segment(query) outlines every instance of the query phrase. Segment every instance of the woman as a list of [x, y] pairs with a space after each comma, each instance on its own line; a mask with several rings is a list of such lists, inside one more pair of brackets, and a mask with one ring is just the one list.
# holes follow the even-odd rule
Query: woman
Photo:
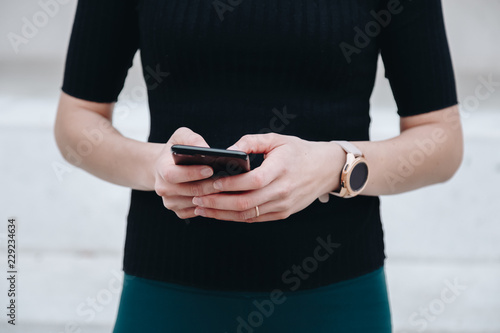
[[[79, 0], [66, 62], [65, 73], [55, 130], [58, 146], [68, 160], [100, 178], [132, 189], [124, 256], [125, 279], [114, 332], [391, 332], [391, 320], [383, 267], [385, 257], [378, 195], [399, 193], [448, 180], [459, 167], [462, 157], [462, 138], [452, 66], [443, 21], [441, 3], [437, 0], [410, 1], [378, 0], [360, 2], [343, 0], [239, 1]], [[140, 53], [151, 113], [151, 128], [148, 142], [139, 142], [122, 136], [111, 124], [113, 107], [137, 49]], [[218, 179], [207, 166], [175, 166], [169, 147], [177, 144], [236, 149], [265, 156], [261, 165], [256, 159], [250, 172]], [[379, 51], [382, 56], [401, 119], [399, 136], [383, 141], [369, 142], [369, 99], [373, 88]], [[80, 154], [79, 164], [66, 153], [68, 146]], [[95, 139], [91, 149], [83, 149], [90, 136]], [[353, 159], [365, 168], [355, 170], [349, 162]]]

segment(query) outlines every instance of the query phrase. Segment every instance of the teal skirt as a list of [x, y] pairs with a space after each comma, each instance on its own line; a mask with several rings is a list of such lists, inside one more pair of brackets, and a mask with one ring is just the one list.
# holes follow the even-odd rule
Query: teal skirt
[[292, 333], [359, 333], [391, 333], [391, 320], [384, 268], [382, 267], [375, 271], [356, 278], [313, 289], [293, 291], [257, 292], [240, 292], [207, 290], [141, 278], [125, 274], [119, 309], [113, 333], [159, 332], [178, 333], [202, 332], [207, 333], [277, 333], [281, 332]]

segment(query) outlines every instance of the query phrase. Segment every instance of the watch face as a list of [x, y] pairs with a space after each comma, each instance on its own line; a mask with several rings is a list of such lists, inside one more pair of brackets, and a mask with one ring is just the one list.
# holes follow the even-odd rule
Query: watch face
[[368, 174], [368, 168], [366, 163], [361, 161], [353, 167], [350, 178], [350, 186], [353, 191], [358, 191], [362, 189], [365, 184], [367, 180]]

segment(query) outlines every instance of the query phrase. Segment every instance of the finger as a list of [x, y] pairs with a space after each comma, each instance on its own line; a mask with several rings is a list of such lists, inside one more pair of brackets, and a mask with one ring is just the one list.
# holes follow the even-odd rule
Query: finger
[[248, 223], [261, 222], [265, 222], [276, 221], [285, 219], [289, 217], [289, 214], [285, 214], [282, 212], [272, 212], [265, 214], [260, 214], [257, 218], [257, 216], [246, 220], [245, 222]]
[[[197, 217], [197, 216], [194, 212], [195, 208], [187, 208], [182, 210], [176, 211], [174, 211], [179, 218], [182, 219], [187, 219]], [[189, 221], [188, 222], [189, 224]]]
[[202, 180], [193, 182], [189, 182], [171, 185], [172, 187], [171, 192], [177, 195], [190, 197], [191, 202], [194, 196], [204, 196], [221, 192], [213, 187], [213, 180], [209, 179], [207, 180]]
[[204, 147], [209, 147], [209, 146], [202, 136], [199, 134], [186, 127], [180, 127], [173, 133], [169, 141], [170, 144], [180, 144], [197, 146]]
[[224, 211], [199, 207], [194, 210], [194, 212], [197, 216], [201, 216], [221, 220], [237, 222], [245, 222], [250, 219], [256, 217], [256, 212], [255, 208], [244, 211]]
[[285, 200], [290, 194], [290, 187], [280, 182], [276, 182], [270, 184], [270, 185], [258, 190], [248, 191], [238, 194], [230, 193], [220, 193], [203, 196], [197, 196], [193, 197], [192, 203], [201, 207], [221, 210], [244, 211], [271, 201], [280, 200]]
[[282, 160], [278, 158], [274, 159], [269, 158], [264, 160], [260, 166], [248, 172], [238, 175], [227, 177], [222, 177], [215, 180], [213, 184], [214, 188], [220, 191], [245, 191], [259, 189], [268, 185], [283, 174], [283, 169]]
[[187, 208], [196, 208], [196, 206], [192, 201], [192, 197], [184, 196], [165, 196], [163, 197], [162, 198], [163, 204], [167, 209], [175, 211], [182, 210], [183, 210]]
[[228, 211], [197, 207], [193, 212], [198, 216], [236, 222], [245, 222], [249, 223], [279, 220], [287, 218], [290, 214], [284, 211], [281, 211], [277, 208], [279, 204], [275, 202], [271, 202], [258, 207], [259, 211], [259, 215], [257, 217], [257, 211], [254, 207], [244, 211]]
[[236, 143], [226, 149], [233, 150], [239, 150], [243, 151], [247, 153], [267, 153], [271, 151], [271, 150], [285, 142], [283, 136], [275, 133], [268, 133], [264, 134], [251, 134], [242, 136]]
[[166, 182], [174, 184], [197, 181], [209, 178], [213, 175], [213, 170], [210, 166], [200, 165], [180, 165], [170, 164], [165, 166], [165, 167], [158, 171], [163, 180]]

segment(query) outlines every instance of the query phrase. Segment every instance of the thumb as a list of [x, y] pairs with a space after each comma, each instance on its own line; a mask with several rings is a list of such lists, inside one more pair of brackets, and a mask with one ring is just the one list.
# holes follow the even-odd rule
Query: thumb
[[269, 133], [265, 134], [253, 134], [245, 135], [239, 139], [236, 143], [226, 149], [233, 150], [238, 150], [243, 151], [247, 153], [261, 154], [265, 154], [271, 151], [277, 146], [281, 144], [279, 139], [279, 135], [274, 133]]
[[196, 146], [205, 147], [209, 147], [208, 143], [205, 140], [201, 135], [197, 133], [186, 127], [180, 127], [173, 133], [169, 141], [172, 145], [177, 144], [189, 145]]

